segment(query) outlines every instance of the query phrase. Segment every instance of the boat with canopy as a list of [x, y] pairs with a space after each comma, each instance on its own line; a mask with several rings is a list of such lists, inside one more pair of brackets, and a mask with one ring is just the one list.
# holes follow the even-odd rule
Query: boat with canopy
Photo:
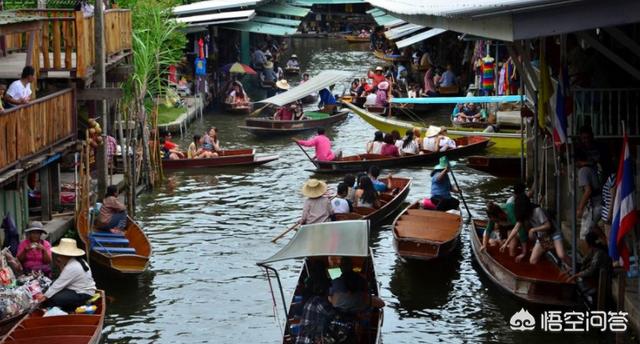
[[[276, 279], [284, 313], [287, 318], [283, 336], [283, 343], [288, 344], [296, 342], [296, 337], [301, 330], [300, 320], [305, 302], [304, 289], [310, 266], [323, 266], [333, 281], [341, 275], [339, 263], [341, 257], [350, 257], [355, 272], [366, 280], [369, 299], [379, 296], [379, 287], [374, 269], [373, 254], [368, 244], [369, 240], [369, 222], [365, 220], [344, 221], [305, 225], [300, 228], [286, 246], [272, 256], [256, 264], [264, 269], [270, 286], [272, 276]], [[383, 317], [383, 309], [370, 307], [370, 311], [362, 313], [366, 317], [355, 330], [356, 342], [371, 344], [380, 342]], [[271, 266], [274, 262], [304, 258], [291, 303], [287, 306], [278, 270]], [[276, 303], [276, 295], [272, 287], [271, 291], [274, 303]]]
[[330, 113], [321, 111], [306, 111], [304, 114], [307, 119], [297, 120], [276, 120], [272, 118], [273, 114], [277, 108], [285, 106], [303, 99], [335, 84], [343, 81], [351, 77], [352, 73], [343, 71], [333, 70], [327, 70], [311, 78], [303, 84], [296, 86], [285, 92], [258, 102], [257, 103], [265, 104], [260, 112], [265, 116], [259, 118], [245, 118], [245, 126], [237, 126], [241, 129], [246, 130], [255, 135], [261, 136], [284, 135], [315, 129], [329, 125], [345, 119], [350, 111], [346, 110], [340, 111], [334, 113]]

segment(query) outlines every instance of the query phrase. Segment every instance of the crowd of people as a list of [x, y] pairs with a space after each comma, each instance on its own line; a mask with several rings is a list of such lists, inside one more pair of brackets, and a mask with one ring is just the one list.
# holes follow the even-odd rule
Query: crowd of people
[[211, 127], [202, 135], [194, 134], [193, 140], [189, 145], [186, 152], [180, 149], [179, 145], [172, 141], [172, 134], [169, 132], [160, 138], [160, 144], [161, 158], [168, 160], [193, 159], [210, 158], [218, 158], [221, 151], [220, 144], [218, 137], [218, 129], [215, 127]]

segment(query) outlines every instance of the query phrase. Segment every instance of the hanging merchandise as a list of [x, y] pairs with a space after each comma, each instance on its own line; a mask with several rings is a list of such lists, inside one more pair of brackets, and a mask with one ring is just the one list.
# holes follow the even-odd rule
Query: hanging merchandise
[[206, 59], [202, 58], [196, 58], [195, 61], [195, 72], [196, 76], [205, 76], [206, 74]]
[[210, 35], [208, 32], [205, 36], [204, 52], [204, 56], [205, 58], [209, 58], [209, 50], [211, 39], [210, 40]]
[[494, 88], [495, 60], [489, 54], [482, 59], [482, 64], [481, 68], [482, 74], [482, 89], [488, 93], [490, 93]]

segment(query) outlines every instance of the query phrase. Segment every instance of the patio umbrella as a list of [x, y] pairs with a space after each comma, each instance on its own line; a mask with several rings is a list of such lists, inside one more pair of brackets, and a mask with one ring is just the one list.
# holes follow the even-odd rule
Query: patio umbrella
[[221, 69], [222, 70], [229, 73], [248, 74], [256, 74], [256, 71], [251, 68], [250, 66], [236, 62], [235, 63], [231, 63], [223, 66]]

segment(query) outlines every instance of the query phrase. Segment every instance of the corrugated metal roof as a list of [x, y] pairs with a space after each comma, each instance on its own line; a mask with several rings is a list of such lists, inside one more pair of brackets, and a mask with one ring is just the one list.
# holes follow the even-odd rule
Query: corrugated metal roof
[[385, 34], [386, 38], [390, 40], [395, 40], [425, 28], [424, 26], [413, 24], [407, 23], [409, 24], [402, 25], [386, 31]]
[[255, 16], [255, 10], [245, 10], [239, 11], [225, 12], [193, 16], [176, 18], [176, 22], [191, 24], [188, 26], [201, 26], [213, 24], [218, 24], [236, 22], [248, 21]]
[[258, 22], [277, 25], [296, 27], [296, 28], [300, 25], [301, 21], [301, 20], [286, 19], [280, 18], [269, 17], [261, 16], [256, 16], [251, 20], [254, 22]]
[[223, 26], [224, 28], [241, 31], [273, 35], [278, 36], [282, 36], [291, 35], [297, 32], [297, 28], [290, 27], [263, 23], [253, 22], [243, 22], [239, 23], [233, 23]]
[[396, 0], [392, 1], [384, 0], [368, 0], [368, 2], [375, 6], [395, 13], [409, 15], [426, 15], [444, 17], [461, 17], [495, 15], [528, 10], [536, 8], [561, 6], [568, 3], [584, 1], [585, 0], [477, 0], [473, 1], [465, 0]]
[[243, 7], [254, 6], [262, 0], [209, 0], [207, 1], [202, 1], [193, 3], [187, 5], [177, 6], [173, 9], [173, 13], [178, 16], [183, 15], [200, 13], [204, 13], [216, 11], [233, 8], [239, 8]]
[[401, 25], [405, 23], [407, 23], [406, 22], [390, 15], [384, 15], [380, 16], [374, 17], [374, 19], [378, 25], [390, 27], [395, 26]]
[[434, 28], [429, 30], [407, 38], [396, 42], [396, 46], [399, 48], [403, 48], [422, 41], [430, 38], [440, 34], [446, 31], [446, 30], [438, 28]]
[[300, 17], [304, 17], [310, 12], [310, 8], [298, 7], [284, 4], [280, 4], [272, 3], [273, 4], [268, 4], [257, 8], [258, 12], [260, 12], [276, 14], [292, 16]]
[[328, 5], [347, 4], [364, 3], [367, 1], [363, 0], [296, 0], [294, 4], [299, 4], [303, 6], [305, 6], [305, 4], [316, 5]]

